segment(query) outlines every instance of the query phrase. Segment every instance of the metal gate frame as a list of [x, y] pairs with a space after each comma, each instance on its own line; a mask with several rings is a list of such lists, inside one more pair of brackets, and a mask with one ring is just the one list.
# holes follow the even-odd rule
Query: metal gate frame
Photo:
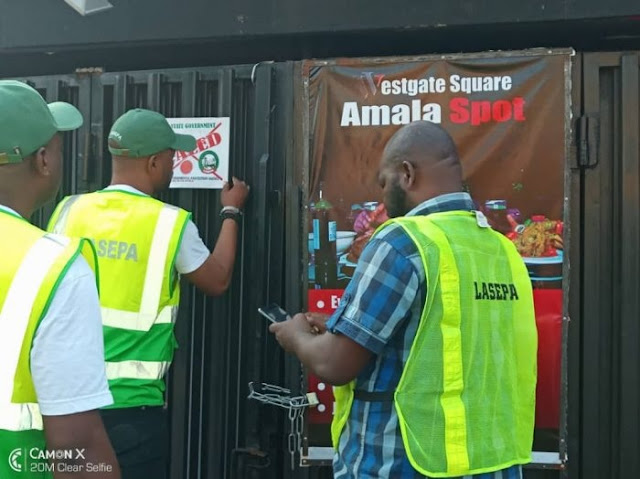
[[570, 345], [569, 420], [570, 477], [589, 479], [603, 477], [619, 478], [640, 476], [640, 266], [640, 145], [639, 52], [612, 52], [608, 53], [584, 53], [581, 64], [582, 90], [575, 93], [580, 96], [578, 152], [574, 175], [578, 186], [573, 193], [575, 207], [572, 222], [581, 226], [581, 236], [575, 244], [572, 277], [577, 292], [572, 297], [573, 334]]
[[[292, 84], [294, 67], [292, 63], [268, 64], [171, 70], [107, 73], [98, 68], [79, 69], [75, 75], [21, 78], [39, 90], [48, 101], [62, 100], [71, 102], [81, 110], [86, 121], [81, 129], [65, 136], [64, 179], [58, 200], [65, 195], [97, 190], [110, 184], [111, 167], [106, 138], [114, 119], [132, 107], [145, 107], [172, 117], [231, 116], [230, 174], [247, 180], [252, 186], [250, 200], [245, 210], [233, 282], [228, 292], [220, 298], [207, 298], [190, 285], [184, 284], [175, 335], [180, 345], [168, 377], [167, 395], [171, 419], [171, 479], [222, 478], [282, 478], [284, 417], [270, 408], [246, 401], [247, 385], [250, 381], [282, 383], [283, 364], [281, 351], [267, 330], [267, 325], [256, 309], [271, 300], [286, 304], [296, 295], [286, 294], [285, 257], [299, 250], [295, 227], [298, 201], [289, 165], [294, 164], [291, 138], [294, 124]], [[190, 210], [205, 242], [212, 250], [221, 224], [219, 192], [179, 189], [162, 194], [160, 199]], [[52, 204], [37, 213], [34, 223], [44, 227], [56, 204]], [[294, 208], [287, 205], [294, 198]]]

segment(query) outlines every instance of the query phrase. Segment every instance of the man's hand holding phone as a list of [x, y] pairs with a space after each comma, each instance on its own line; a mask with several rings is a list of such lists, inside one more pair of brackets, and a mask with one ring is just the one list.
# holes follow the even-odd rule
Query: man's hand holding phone
[[258, 312], [272, 323], [277, 323], [281, 322], [286, 321], [291, 318], [289, 314], [282, 308], [276, 303], [273, 303], [264, 307], [258, 308]]
[[269, 331], [274, 334], [281, 347], [288, 352], [295, 353], [300, 336], [316, 334], [307, 320], [306, 315], [299, 313], [294, 316], [294, 317], [282, 322], [275, 322], [269, 326]]
[[[258, 312], [271, 322], [274, 323], [279, 323], [291, 319], [291, 316], [282, 308], [277, 303], [273, 303], [268, 306], [258, 308]], [[322, 334], [326, 332], [326, 323], [330, 316], [324, 314], [312, 312], [306, 312], [304, 315], [312, 329], [316, 334]]]
[[314, 335], [323, 334], [327, 331], [326, 326], [329, 316], [324, 314], [310, 312], [297, 314], [292, 318], [285, 310], [275, 303], [273, 303], [268, 306], [258, 308], [258, 312], [272, 323], [269, 328], [269, 331], [275, 334], [277, 340], [286, 351], [293, 352], [295, 349], [295, 340], [297, 334], [312, 334]]
[[320, 313], [310, 312], [306, 312], [305, 316], [307, 320], [317, 334], [323, 334], [327, 331], [326, 324], [330, 317], [330, 316]]

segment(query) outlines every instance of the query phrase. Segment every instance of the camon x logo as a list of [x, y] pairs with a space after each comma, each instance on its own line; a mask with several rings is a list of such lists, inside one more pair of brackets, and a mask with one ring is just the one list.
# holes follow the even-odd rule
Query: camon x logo
[[24, 454], [23, 449], [17, 448], [12, 451], [9, 455], [8, 462], [11, 469], [16, 472], [22, 472], [24, 469]]
[[374, 96], [377, 94], [380, 84], [386, 75], [382, 74], [374, 74], [374, 72], [362, 72], [360, 76], [361, 86], [363, 96], [366, 100], [370, 95]]

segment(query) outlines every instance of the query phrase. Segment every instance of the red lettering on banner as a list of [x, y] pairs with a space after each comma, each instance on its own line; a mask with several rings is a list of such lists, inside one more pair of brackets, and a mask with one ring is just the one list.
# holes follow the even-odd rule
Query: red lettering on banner
[[512, 100], [499, 100], [495, 101], [483, 100], [470, 100], [465, 97], [459, 97], [451, 100], [450, 105], [450, 119], [452, 123], [459, 124], [464, 124], [469, 123], [474, 126], [478, 126], [484, 124], [492, 122], [506, 122], [512, 120], [522, 122], [526, 120], [524, 112], [525, 100], [521, 97], [517, 97]]
[[478, 102], [474, 101], [470, 103], [471, 109], [471, 124], [475, 126], [485, 123], [489, 123], [491, 120], [491, 102], [487, 101], [480, 101]]
[[524, 98], [518, 97], [513, 99], [512, 103], [514, 108], [514, 119], [519, 122], [525, 121], [524, 108], [525, 103]]
[[493, 116], [496, 122], [505, 122], [510, 120], [512, 115], [512, 111], [510, 102], [504, 100], [500, 100], [493, 104]]
[[470, 118], [469, 111], [465, 108], [468, 104], [468, 99], [464, 98], [455, 98], [451, 100], [450, 105], [451, 113], [450, 118], [451, 122], [457, 124], [461, 124], [468, 123]]

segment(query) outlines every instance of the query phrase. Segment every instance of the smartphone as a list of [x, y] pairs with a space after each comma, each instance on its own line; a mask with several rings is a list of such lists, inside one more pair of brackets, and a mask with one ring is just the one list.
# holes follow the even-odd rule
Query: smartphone
[[287, 312], [283, 309], [276, 303], [271, 303], [269, 306], [258, 308], [258, 312], [262, 315], [269, 320], [274, 323], [285, 321], [290, 318]]

